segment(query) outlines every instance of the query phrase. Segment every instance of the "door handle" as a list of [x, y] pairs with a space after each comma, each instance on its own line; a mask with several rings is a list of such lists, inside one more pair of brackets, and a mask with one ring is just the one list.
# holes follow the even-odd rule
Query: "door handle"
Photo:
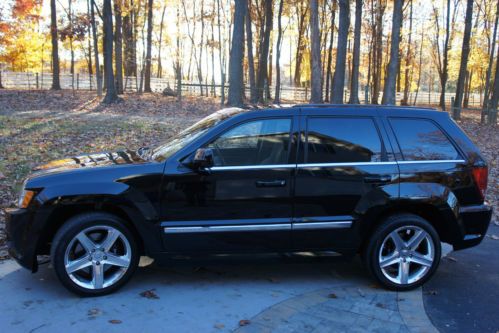
[[367, 183], [387, 183], [392, 181], [392, 177], [389, 175], [381, 175], [379, 176], [368, 176], [364, 177], [364, 182]]
[[286, 180], [274, 180], [270, 181], [255, 181], [256, 187], [282, 187], [286, 186]]

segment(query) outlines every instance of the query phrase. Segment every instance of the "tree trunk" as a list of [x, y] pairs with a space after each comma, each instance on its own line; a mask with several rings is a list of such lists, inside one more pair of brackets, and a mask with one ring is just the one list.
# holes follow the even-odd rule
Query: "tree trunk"
[[115, 88], [114, 76], [113, 69], [113, 20], [112, 15], [111, 0], [103, 0], [103, 9], [102, 13], [103, 19], [104, 53], [104, 69], [106, 80], [106, 94], [104, 98], [103, 103], [108, 104], [116, 102], [118, 99], [117, 92]]
[[331, 35], [329, 43], [327, 59], [326, 78], [326, 83], [325, 92], [326, 96], [325, 101], [329, 103], [330, 97], [330, 85], [332, 68], [332, 58], [334, 39], [335, 22], [336, 10], [336, 1], [333, 1], [332, 6], [331, 29]]
[[257, 81], [257, 86], [258, 102], [263, 103], [266, 97], [265, 88], [268, 83], [268, 59], [270, 43], [270, 34], [272, 29], [273, 21], [273, 0], [264, 0], [265, 12], [265, 28], [263, 37], [262, 42], [262, 46], [260, 49], [258, 70]]
[[[308, 10], [308, 6], [307, 6], [305, 1], [301, 1], [299, 5], [297, 10], [298, 22], [298, 36], [296, 48], [295, 65], [294, 83], [297, 87], [301, 85], [301, 67], [303, 56], [303, 51], [305, 50], [306, 46], [304, 42], [305, 29], [306, 27], [305, 21], [307, 14]], [[305, 6], [302, 4], [305, 3]]]
[[248, 7], [247, 14], [245, 19], [246, 29], [247, 54], [249, 83], [250, 85], [250, 103], [257, 103], [258, 97], [256, 88], [255, 69], [254, 65], [253, 46], [252, 21], [251, 23], [251, 0], [248, 3]]
[[95, 0], [91, 0], [91, 22], [93, 38], [93, 43], [95, 62], [96, 75], [97, 87], [97, 93], [99, 97], [101, 97], [103, 92], [102, 85], [102, 78], [100, 66], [99, 55], [98, 44], [97, 31], [95, 19], [95, 9], [96, 5], [94, 1]]
[[453, 115], [454, 119], [460, 119], [460, 112], [462, 104], [465, 83], [466, 77], [468, 60], [470, 51], [470, 44], [472, 23], [473, 7], [473, 0], [467, 0], [466, 12], [465, 21], [465, 27], [463, 39], [461, 59], [460, 67], [456, 89], [456, 94], [453, 107]]
[[235, 2], [235, 6], [233, 32], [232, 43], [229, 61], [229, 85], [228, 100], [227, 104], [230, 106], [243, 106], [243, 94], [244, 90], [243, 73], [244, 45], [244, 30], [245, 26], [244, 24], [247, 8], [247, 0], [239, 0]]
[[166, 6], [167, 5], [163, 6], [162, 14], [160, 24], [160, 29], [158, 45], [158, 60], [157, 77], [160, 78], [162, 77], [162, 71], [161, 52], [163, 35], [164, 19], [166, 10]]
[[135, 30], [136, 24], [136, 16], [135, 18], [136, 11], [134, 5], [133, 0], [124, 0], [127, 5], [123, 19], [123, 28], [124, 50], [124, 60], [125, 76], [137, 76], [136, 49], [136, 34]]
[[488, 123], [490, 124], [494, 124], [494, 126], [497, 122], [497, 112], [499, 97], [499, 56], [497, 56], [496, 70], [495, 74], [494, 83], [494, 87], [490, 103], [490, 107], [488, 111]]
[[322, 80], [321, 57], [320, 35], [319, 28], [319, 19], [318, 0], [310, 0], [310, 9], [311, 13], [310, 15], [311, 37], [311, 94], [310, 103], [322, 103]]
[[122, 0], [114, 0], [115, 27], [115, 61], [116, 83], [116, 89], [118, 94], [123, 94], [123, 65], [122, 28]]
[[419, 60], [418, 77], [416, 91], [413, 103], [413, 105], [416, 105], [417, 99], [419, 93], [422, 74], [422, 65], [423, 61], [422, 57], [423, 43], [425, 38], [424, 37], [424, 29], [422, 29], [421, 36], [421, 41], [419, 53]]
[[358, 92], [359, 80], [359, 74], [360, 52], [361, 33], [362, 19], [362, 12], [363, 0], [356, 0], [355, 21], [354, 39], [353, 56], [352, 72], [350, 92], [350, 104], [359, 104]]
[[145, 77], [144, 92], [152, 92], [151, 85], [151, 78], [152, 44], [152, 40], [153, 18], [153, 0], [148, 0], [148, 16], [147, 21], [148, 19], [147, 34], [147, 45], [145, 71]]
[[449, 44], [450, 36], [450, 9], [451, 5], [450, 0], [447, 0], [447, 8], [446, 27], [445, 44], [444, 42], [443, 67], [442, 72], [440, 76], [441, 86], [440, 102], [439, 104], [444, 112], [446, 108], [445, 101], [446, 86], [448, 78], [448, 52], [450, 48]]
[[51, 90], [61, 90], [59, 74], [60, 70], [59, 65], [58, 42], [58, 30], [57, 26], [56, 5], [55, 0], [50, 0], [51, 16], [51, 32], [52, 54], [52, 85]]
[[473, 71], [467, 71], [466, 74], [464, 91], [463, 104], [463, 108], [468, 108], [469, 106], [469, 100], [471, 88], [471, 85], [473, 77]]
[[331, 102], [334, 104], [343, 104], [343, 100], [345, 77], [347, 43], [348, 33], [350, 22], [350, 9], [349, 0], [339, 0], [339, 22], [338, 37], [336, 59], [336, 65], [332, 83], [331, 96]]
[[382, 67], [383, 61], [383, 18], [386, 7], [386, 3], [381, 3], [381, 0], [376, 8], [375, 21], [375, 29], [373, 29], [374, 50], [373, 55], [373, 73], [372, 104], [378, 104], [379, 100], [379, 95], [381, 88]]
[[399, 61], [399, 52], [400, 32], [402, 20], [403, 0], [395, 0], [393, 13], [392, 26], [392, 36], [390, 52], [390, 60], [387, 69], [387, 74], [385, 80], [385, 84], [383, 93], [382, 104], [393, 105], [396, 103], [395, 96], [395, 90], [397, 70]]
[[409, 105], [409, 101], [410, 83], [409, 68], [411, 64], [412, 58], [412, 39], [413, 17], [413, 2], [414, 1], [410, 0], [409, 28], [409, 32], [407, 50], [405, 62], [405, 71], [404, 94], [403, 99], [400, 105]]
[[280, 0], [279, 4], [278, 21], [278, 34], [276, 46], [276, 80], [275, 85], [274, 104], [280, 104], [281, 75], [280, 62], [282, 42], [282, 18], [281, 18], [283, 10], [283, 0]]
[[225, 101], [225, 65], [226, 65], [222, 44], [221, 23], [221, 0], [217, 0], [217, 21], [218, 31], [219, 53], [220, 68], [221, 74], [221, 105], [224, 105]]
[[[492, 73], [492, 69], [494, 61], [494, 57], [496, 48], [496, 43], [491, 43], [490, 52], [489, 62], [486, 75], [485, 87], [484, 98], [482, 109], [481, 118], [481, 123], [485, 122], [486, 113], [488, 109], [489, 99], [492, 82], [490, 81]], [[492, 41], [496, 41], [497, 35], [499, 16], [499, 0], [498, 0], [496, 7], [496, 14], [494, 26], [493, 35]]]

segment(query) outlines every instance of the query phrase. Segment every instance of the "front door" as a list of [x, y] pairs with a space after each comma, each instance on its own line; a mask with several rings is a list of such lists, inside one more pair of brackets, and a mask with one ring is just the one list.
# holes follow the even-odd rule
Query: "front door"
[[292, 209], [291, 190], [292, 175], [297, 165], [290, 162], [292, 145], [290, 138], [293, 121], [293, 117], [277, 117], [271, 118], [247, 120], [232, 127], [201, 147], [213, 150], [214, 166], [202, 171], [193, 171], [179, 164], [180, 172], [170, 175], [166, 172], [162, 187], [162, 229], [164, 245], [168, 252], [215, 252], [222, 253], [252, 251], [266, 252], [289, 248], [290, 242]]
[[384, 205], [388, 196], [386, 191], [393, 191], [393, 195], [398, 195], [398, 168], [396, 162], [388, 157], [376, 119], [362, 114], [357, 109], [351, 114], [344, 109], [337, 112], [325, 111], [322, 115], [303, 110], [303, 156], [297, 167], [295, 199], [295, 217], [293, 225], [293, 243], [296, 248], [339, 250], [346, 250], [355, 247], [358, 234], [356, 230], [357, 216], [362, 215], [363, 211], [378, 204]]

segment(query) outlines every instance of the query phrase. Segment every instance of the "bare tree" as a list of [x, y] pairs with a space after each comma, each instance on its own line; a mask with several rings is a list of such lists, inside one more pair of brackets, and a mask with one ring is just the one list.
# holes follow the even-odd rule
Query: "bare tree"
[[247, 8], [247, 0], [236, 0], [235, 4], [234, 20], [232, 44], [229, 61], [229, 85], [228, 100], [227, 104], [231, 106], [243, 106], [243, 94], [244, 90], [243, 73], [244, 45], [244, 36], [245, 22], [244, 24]]
[[56, 5], [55, 0], [50, 0], [51, 16], [51, 32], [52, 54], [52, 85], [51, 90], [61, 90], [59, 75], [60, 70], [59, 65], [58, 42], [58, 33], [57, 22]]
[[496, 67], [494, 82], [494, 87], [492, 95], [490, 102], [490, 107], [488, 111], [488, 120], [489, 124], [494, 124], [494, 126], [497, 122], [497, 111], [499, 99], [499, 56], [497, 56], [497, 60]]
[[283, 4], [284, 0], [280, 0], [279, 4], [278, 17], [278, 35], [276, 45], [276, 79], [275, 86], [274, 103], [280, 104], [281, 77], [280, 61], [282, 44], [282, 33], [283, 35], [282, 22]]
[[113, 22], [112, 13], [111, 0], [103, 0], [103, 7], [102, 16], [103, 20], [104, 50], [104, 69], [106, 85], [106, 94], [104, 98], [103, 103], [108, 104], [116, 102], [118, 99], [117, 90], [116, 92], [115, 86], [113, 68]]
[[161, 57], [162, 57], [161, 53], [162, 49], [163, 33], [164, 23], [164, 19], [166, 11], [166, 5], [163, 6], [163, 7], [160, 24], [160, 30], [158, 40], [158, 60], [157, 77], [160, 78], [162, 77], [162, 70], [163, 72]]
[[115, 27], [114, 43], [115, 49], [115, 61], [116, 83], [116, 89], [118, 94], [123, 94], [123, 54], [122, 20], [122, 0], [114, 0]]
[[262, 103], [265, 101], [266, 94], [265, 89], [268, 84], [268, 60], [270, 44], [270, 34], [272, 29], [273, 23], [273, 0], [264, 0], [264, 18], [265, 16], [264, 32], [261, 41], [262, 42], [259, 51], [259, 59], [257, 81], [257, 87], [258, 101]]
[[148, 0], [148, 5], [147, 18], [148, 22], [147, 29], [147, 47], [145, 63], [145, 77], [144, 92], [152, 92], [151, 85], [151, 73], [152, 51], [152, 40], [153, 18], [153, 0]]
[[352, 69], [351, 83], [350, 92], [350, 97], [349, 104], [359, 104], [358, 92], [359, 80], [359, 74], [360, 52], [361, 33], [362, 19], [362, 14], [363, 0], [356, 0], [355, 19], [354, 42], [353, 52]]
[[251, 16], [251, 1], [248, 1], [248, 5], [247, 14], [245, 19], [246, 29], [247, 56], [248, 66], [248, 72], [250, 88], [250, 103], [257, 103], [258, 97], [256, 88], [255, 69], [254, 65], [253, 46], [253, 38]]
[[409, 105], [409, 95], [410, 87], [411, 83], [410, 66], [412, 59], [412, 41], [413, 19], [413, 0], [410, 0], [409, 5], [409, 34], [408, 38], [406, 55], [405, 60], [405, 72], [404, 93], [403, 98], [401, 102], [402, 105]]
[[310, 15], [311, 37], [311, 69], [312, 67], [311, 76], [311, 96], [310, 103], [322, 103], [322, 80], [321, 57], [320, 35], [319, 28], [319, 21], [318, 0], [310, 0], [310, 9], [311, 13]]
[[460, 119], [460, 111], [462, 103], [463, 98], [463, 94], [467, 73], [467, 67], [470, 50], [470, 45], [472, 22], [473, 8], [473, 4], [474, 0], [467, 0], [466, 12], [465, 21], [465, 27], [463, 39], [461, 59], [460, 67], [456, 90], [456, 94], [454, 104], [453, 115], [455, 119]]
[[[488, 110], [489, 99], [491, 84], [490, 80], [492, 75], [492, 69], [494, 61], [494, 57], [496, 49], [496, 43], [490, 43], [489, 58], [489, 62], [486, 75], [485, 84], [484, 100], [483, 103], [481, 117], [481, 123], [484, 123], [487, 110]], [[496, 7], [496, 13], [493, 33], [491, 41], [496, 41], [497, 35], [499, 15], [499, 0], [498, 0]]]
[[441, 31], [438, 11], [437, 7], [433, 7], [435, 28], [436, 29], [435, 36], [434, 49], [437, 54], [437, 68], [439, 76], [441, 88], [440, 101], [439, 105], [444, 111], [446, 107], [445, 102], [446, 87], [448, 79], [448, 62], [449, 58], [448, 54], [452, 43], [451, 22], [453, 28], [456, 17], [457, 3], [454, 4], [454, 11], [451, 20], [451, 1], [447, 0], [446, 9], [445, 33], [443, 49], [441, 51], [440, 36]]
[[349, 0], [339, 0], [339, 23], [337, 47], [336, 58], [336, 65], [332, 83], [331, 96], [331, 102], [335, 104], [343, 104], [343, 100], [345, 77], [346, 58], [347, 46], [348, 32], [350, 24], [350, 7]]
[[382, 104], [394, 105], [396, 103], [395, 96], [395, 88], [396, 82], [397, 70], [399, 63], [399, 54], [400, 32], [402, 20], [403, 10], [403, 0], [395, 0], [394, 5], [392, 24], [392, 28], [390, 54], [390, 60], [387, 69], [387, 74], [385, 78], [385, 84], [383, 93]]
[[333, 0], [330, 9], [331, 7], [331, 31], [328, 49], [326, 71], [325, 101], [329, 101], [331, 75], [332, 69], [332, 64], [333, 46], [334, 42], [335, 20], [337, 3], [336, 0]]

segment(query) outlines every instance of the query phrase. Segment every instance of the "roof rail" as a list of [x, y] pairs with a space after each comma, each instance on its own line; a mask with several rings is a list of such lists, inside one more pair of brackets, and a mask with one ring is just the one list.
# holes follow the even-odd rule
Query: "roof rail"
[[296, 104], [291, 107], [295, 107], [305, 108], [310, 107], [316, 107], [321, 108], [328, 107], [351, 108], [363, 108], [367, 107], [372, 108], [388, 108], [411, 109], [434, 110], [436, 109], [431, 107], [413, 106], [408, 106], [388, 105], [366, 104], [330, 104], [324, 103], [322, 104]]

